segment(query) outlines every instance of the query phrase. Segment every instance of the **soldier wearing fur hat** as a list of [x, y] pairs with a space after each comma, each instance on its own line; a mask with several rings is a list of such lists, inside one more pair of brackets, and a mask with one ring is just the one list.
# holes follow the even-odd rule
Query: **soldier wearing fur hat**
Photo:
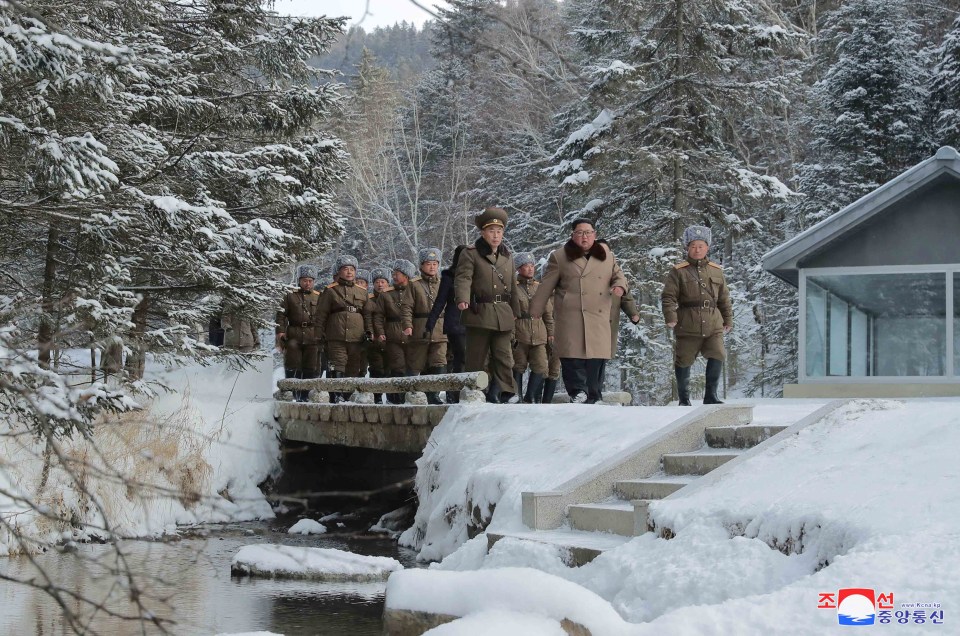
[[[379, 267], [371, 270], [370, 275], [371, 287], [368, 291], [368, 299], [364, 313], [366, 338], [368, 342], [366, 346], [369, 374], [370, 378], [381, 378], [390, 376], [386, 358], [386, 343], [376, 338], [374, 321], [380, 305], [379, 300], [380, 296], [391, 289], [390, 284], [391, 275], [389, 269]], [[380, 403], [380, 394], [374, 394], [374, 403]]]
[[[287, 293], [276, 316], [276, 346], [284, 355], [285, 378], [317, 378], [317, 368], [319, 339], [316, 327], [316, 315], [320, 294], [312, 290], [316, 275], [315, 267], [307, 265], [300, 265], [297, 271], [297, 282], [298, 288]], [[307, 391], [296, 391], [297, 401], [306, 401]]]
[[[336, 260], [337, 281], [327, 286], [325, 292], [321, 295], [317, 310], [317, 328], [326, 338], [329, 363], [328, 377], [359, 377], [361, 369], [364, 337], [365, 330], [364, 313], [368, 298], [366, 290], [355, 283], [356, 271], [358, 267], [357, 259], [348, 255], [342, 255]], [[335, 395], [334, 399], [339, 401], [347, 396]]]
[[[408, 289], [413, 306], [413, 335], [407, 349], [409, 368], [415, 373], [439, 374], [446, 372], [446, 354], [447, 338], [443, 331], [443, 320], [441, 316], [431, 330], [427, 328], [427, 322], [438, 294], [440, 285], [439, 268], [441, 253], [437, 248], [419, 249], [420, 275], [411, 279]], [[427, 392], [426, 396], [429, 404], [442, 404], [436, 392]]]
[[541, 318], [533, 318], [530, 313], [530, 304], [540, 283], [534, 280], [535, 268], [535, 257], [531, 252], [517, 253], [514, 258], [517, 268], [517, 289], [519, 298], [520, 314], [516, 321], [514, 354], [514, 378], [520, 395], [523, 375], [529, 365], [530, 371], [526, 393], [523, 394], [523, 403], [541, 403], [544, 381], [548, 371], [547, 344], [554, 341], [554, 324], [551, 298]]
[[504, 233], [507, 222], [507, 212], [500, 208], [490, 206], [474, 218], [481, 235], [474, 244], [463, 250], [455, 276], [455, 295], [458, 308], [462, 311], [461, 320], [466, 329], [466, 371], [479, 371], [484, 369], [489, 355], [492, 377], [487, 396], [489, 402], [505, 401], [517, 392], [512, 373], [514, 364], [511, 345], [516, 318], [520, 313], [513, 258], [503, 243]]
[[[407, 288], [411, 278], [416, 276], [417, 269], [412, 263], [404, 259], [398, 259], [392, 264], [393, 287], [379, 294], [374, 315], [374, 326], [375, 338], [386, 345], [386, 361], [392, 377], [402, 377], [410, 374], [407, 358], [407, 346], [413, 331], [413, 309]], [[403, 394], [390, 394], [387, 399], [394, 403], [401, 403]]]
[[731, 330], [733, 325], [732, 306], [721, 266], [707, 259], [711, 237], [711, 229], [704, 226], [690, 226], [683, 232], [683, 242], [687, 252], [686, 260], [674, 266], [667, 276], [661, 298], [665, 324], [675, 332], [675, 371], [680, 405], [690, 405], [689, 390], [690, 368], [699, 352], [706, 358], [706, 388], [703, 404], [719, 404], [718, 387], [725, 355], [723, 336]]

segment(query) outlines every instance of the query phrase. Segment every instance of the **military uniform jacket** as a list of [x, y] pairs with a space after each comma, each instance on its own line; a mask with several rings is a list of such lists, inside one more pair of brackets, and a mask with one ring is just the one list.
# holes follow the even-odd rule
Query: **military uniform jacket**
[[444, 319], [442, 315], [438, 317], [437, 321], [430, 333], [430, 337], [426, 339], [422, 338], [440, 287], [440, 276], [429, 277], [422, 275], [410, 280], [407, 286], [412, 303], [413, 313], [413, 333], [412, 340], [422, 342], [447, 342], [447, 338], [443, 331], [443, 325]]
[[298, 341], [302, 344], [315, 344], [319, 340], [315, 322], [318, 303], [321, 296], [318, 292], [314, 291], [305, 292], [300, 289], [286, 293], [276, 317], [276, 333], [285, 333], [288, 339]]
[[530, 313], [530, 304], [540, 283], [532, 279], [518, 278], [516, 287], [519, 298], [520, 314], [516, 321], [515, 339], [518, 343], [528, 345], [539, 345], [546, 344], [549, 336], [554, 336], [553, 301], [549, 300], [541, 318], [533, 319]]
[[688, 336], [706, 337], [722, 332], [724, 325], [733, 326], [732, 306], [721, 266], [705, 259], [697, 260], [689, 259], [674, 266], [667, 276], [661, 297], [663, 315], [666, 323], [678, 322], [674, 330], [677, 337]]
[[342, 281], [326, 286], [325, 292], [320, 296], [317, 311], [317, 319], [318, 331], [323, 334], [327, 341], [359, 342], [363, 341], [365, 328], [364, 312], [368, 297], [367, 291], [351, 282]]
[[455, 275], [455, 296], [457, 304], [465, 302], [470, 305], [461, 315], [461, 322], [466, 327], [505, 332], [515, 330], [515, 319], [519, 314], [519, 300], [516, 290], [515, 268], [512, 256], [502, 244], [495, 254], [481, 237], [475, 244], [462, 251]]
[[413, 311], [406, 287], [396, 286], [381, 294], [376, 299], [377, 306], [373, 316], [374, 332], [376, 336], [385, 335], [388, 342], [399, 343], [405, 343], [409, 338], [402, 333], [404, 329], [413, 328]]

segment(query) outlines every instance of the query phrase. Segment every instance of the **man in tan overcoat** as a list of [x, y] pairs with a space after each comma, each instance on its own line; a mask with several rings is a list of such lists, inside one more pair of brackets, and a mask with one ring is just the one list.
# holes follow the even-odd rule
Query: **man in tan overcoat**
[[690, 406], [689, 387], [690, 368], [699, 353], [706, 358], [706, 388], [703, 404], [720, 404], [717, 391], [725, 356], [723, 337], [733, 326], [732, 306], [721, 265], [707, 260], [711, 238], [711, 228], [703, 226], [690, 226], [684, 230], [683, 242], [687, 250], [686, 260], [674, 266], [667, 275], [661, 298], [665, 324], [675, 332], [675, 371], [680, 405]]
[[507, 214], [505, 210], [495, 207], [489, 207], [474, 218], [481, 235], [473, 245], [465, 248], [458, 263], [455, 278], [455, 295], [458, 309], [462, 312], [461, 321], [466, 329], [466, 351], [465, 372], [484, 370], [489, 355], [492, 376], [487, 395], [487, 402], [505, 402], [517, 392], [512, 373], [514, 365], [511, 344], [519, 308], [513, 257], [503, 243]]
[[562, 376], [566, 390], [574, 402], [595, 403], [601, 400], [601, 372], [604, 360], [610, 359], [613, 353], [611, 327], [612, 295], [621, 296], [628, 290], [628, 284], [613, 253], [606, 244], [596, 241], [596, 232], [591, 221], [580, 218], [571, 223], [571, 238], [563, 247], [553, 252], [549, 258], [547, 268], [531, 305], [530, 312], [533, 317], [541, 317], [552, 294], [554, 299], [555, 346], [561, 359]]
[[552, 302], [548, 302], [547, 308], [541, 318], [535, 320], [530, 313], [530, 304], [540, 283], [534, 279], [535, 269], [535, 256], [531, 253], [525, 252], [514, 255], [517, 268], [517, 287], [519, 299], [520, 315], [516, 321], [514, 353], [514, 378], [520, 396], [523, 375], [529, 365], [530, 375], [522, 401], [526, 403], [541, 403], [545, 377], [548, 372], [547, 344], [554, 341], [554, 326]]

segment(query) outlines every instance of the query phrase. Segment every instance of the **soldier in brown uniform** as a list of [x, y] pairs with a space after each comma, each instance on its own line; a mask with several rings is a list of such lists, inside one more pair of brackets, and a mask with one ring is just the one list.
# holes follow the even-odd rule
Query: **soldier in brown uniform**
[[[372, 329], [372, 314], [369, 313], [368, 307], [365, 303], [363, 314], [364, 324], [364, 335], [361, 344], [361, 359], [359, 373], [358, 377], [367, 377], [369, 367], [368, 360], [368, 346]], [[357, 269], [354, 284], [364, 290], [367, 294], [367, 302], [369, 302], [371, 291], [370, 271], [363, 269]]]
[[[357, 259], [347, 254], [337, 258], [337, 282], [329, 284], [320, 298], [317, 308], [316, 320], [318, 332], [323, 334], [327, 344], [328, 360], [327, 377], [333, 378], [344, 377], [359, 377], [362, 358], [362, 347], [365, 329], [363, 313], [368, 299], [366, 290], [355, 284]], [[331, 396], [336, 401], [342, 401], [346, 396], [338, 394]]]
[[517, 392], [512, 374], [513, 360], [511, 345], [516, 318], [519, 314], [519, 301], [516, 291], [515, 270], [512, 255], [502, 243], [508, 215], [502, 208], [489, 207], [474, 219], [482, 234], [475, 244], [464, 249], [457, 267], [455, 278], [455, 294], [458, 308], [462, 311], [461, 320], [466, 329], [466, 371], [479, 371], [485, 368], [488, 355], [493, 376], [487, 394], [488, 402], [504, 402]]
[[539, 284], [534, 278], [535, 270], [535, 259], [532, 253], [517, 253], [514, 258], [518, 273], [517, 290], [521, 315], [516, 319], [514, 355], [514, 378], [520, 396], [523, 375], [529, 365], [531, 371], [526, 391], [523, 395], [523, 403], [540, 403], [542, 399], [544, 380], [548, 371], [547, 342], [552, 343], [554, 336], [554, 325], [551, 299], [541, 318], [536, 319], [531, 316], [529, 307]]
[[[285, 295], [276, 317], [276, 346], [284, 353], [284, 362], [285, 378], [317, 378], [318, 345], [319, 339], [315, 324], [315, 319], [320, 294], [312, 290], [316, 275], [315, 267], [303, 264], [297, 271], [298, 289]], [[296, 391], [295, 396], [298, 401], [306, 401], [308, 391]]]
[[[414, 373], [440, 374], [446, 372], [446, 356], [447, 338], [443, 331], [443, 316], [439, 317], [432, 329], [427, 329], [428, 320], [439, 290], [440, 284], [439, 270], [441, 251], [436, 248], [424, 248], [419, 251], [420, 275], [411, 279], [408, 288], [413, 305], [413, 336], [408, 346], [408, 364]], [[426, 396], [429, 404], [442, 404], [436, 392], [427, 392]]]
[[[374, 330], [376, 338], [386, 344], [386, 361], [392, 377], [402, 377], [408, 375], [407, 344], [413, 332], [413, 312], [407, 289], [410, 279], [416, 275], [416, 267], [407, 260], [399, 259], [392, 264], [394, 284], [392, 288], [381, 293], [377, 299], [377, 306], [374, 316]], [[387, 399], [393, 403], [402, 403], [402, 394], [390, 394]]]
[[680, 405], [690, 405], [689, 390], [690, 368], [699, 352], [707, 359], [704, 404], [720, 404], [717, 391], [725, 355], [723, 336], [731, 330], [733, 325], [732, 307], [721, 266], [706, 259], [711, 239], [711, 229], [704, 226], [690, 226], [683, 232], [683, 242], [687, 250], [687, 259], [673, 268], [667, 276], [662, 294], [662, 307], [665, 324], [675, 332], [675, 371]]
[[[390, 272], [385, 268], [374, 268], [370, 274], [372, 290], [368, 290], [368, 300], [364, 314], [365, 322], [365, 332], [368, 340], [366, 348], [370, 378], [377, 378], [389, 377], [389, 369], [386, 359], [386, 343], [376, 338], [374, 322], [375, 315], [379, 310], [379, 297], [385, 292], [391, 289], [389, 284]], [[374, 403], [380, 403], [382, 394], [374, 394]]]

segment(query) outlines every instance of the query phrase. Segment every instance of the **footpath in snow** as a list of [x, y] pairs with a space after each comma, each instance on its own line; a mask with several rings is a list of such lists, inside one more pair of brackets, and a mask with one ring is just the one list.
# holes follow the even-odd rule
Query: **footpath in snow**
[[[869, 588], [883, 598], [875, 616], [876, 627], [900, 634], [956, 632], [960, 584], [960, 464], [954, 458], [960, 443], [960, 400], [857, 400], [726, 472], [721, 478], [650, 506], [652, 520], [676, 533], [670, 541], [648, 534], [634, 538], [577, 569], [565, 566], [559, 548], [504, 537], [488, 553], [486, 536], [469, 537], [485, 514], [491, 530], [520, 529], [520, 491], [549, 490], [677, 417], [677, 408], [557, 407], [503, 410], [488, 406], [470, 407], [448, 417], [436, 430], [421, 461], [418, 489], [422, 501], [415, 526], [402, 536], [427, 559], [444, 559], [427, 570], [398, 571], [388, 580], [388, 608], [465, 616], [434, 631], [438, 634], [476, 634], [477, 624], [496, 625], [501, 633], [556, 634], [562, 619], [574, 620], [597, 634], [819, 634], [838, 628], [837, 591], [848, 588]], [[755, 423], [791, 424], [817, 409], [823, 402], [774, 400], [757, 403]], [[866, 620], [867, 611], [852, 604], [841, 607], [855, 619]]]

